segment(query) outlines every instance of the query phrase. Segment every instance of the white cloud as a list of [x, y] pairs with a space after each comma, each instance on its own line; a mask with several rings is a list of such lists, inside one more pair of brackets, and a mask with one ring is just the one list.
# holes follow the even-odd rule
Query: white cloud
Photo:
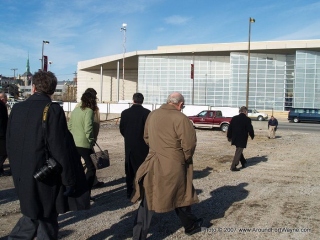
[[182, 25], [188, 22], [191, 18], [180, 16], [178, 15], [175, 15], [165, 18], [165, 22], [168, 24], [175, 25]]

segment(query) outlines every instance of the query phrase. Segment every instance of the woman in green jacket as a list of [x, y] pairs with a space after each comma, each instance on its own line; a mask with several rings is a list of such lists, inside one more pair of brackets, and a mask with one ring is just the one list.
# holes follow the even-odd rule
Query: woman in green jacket
[[95, 142], [93, 130], [94, 112], [97, 108], [96, 98], [90, 93], [84, 92], [81, 98], [81, 105], [78, 106], [72, 111], [70, 119], [68, 123], [68, 127], [73, 136], [78, 152], [84, 160], [87, 168], [86, 177], [88, 184], [89, 189], [91, 190], [93, 185], [94, 179], [96, 175], [96, 169], [90, 157], [93, 152], [93, 146]]

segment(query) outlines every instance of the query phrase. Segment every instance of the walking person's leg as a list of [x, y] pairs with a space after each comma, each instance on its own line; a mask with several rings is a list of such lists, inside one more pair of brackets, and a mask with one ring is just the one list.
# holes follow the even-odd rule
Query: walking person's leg
[[94, 153], [93, 152], [92, 149], [83, 148], [79, 147], [77, 147], [78, 152], [81, 156], [85, 162], [86, 167], [87, 169], [86, 173], [86, 177], [88, 184], [89, 189], [91, 190], [94, 182], [94, 179], [96, 175], [96, 169], [91, 159], [90, 154]]
[[275, 126], [271, 126], [272, 128], [272, 137], [274, 140], [275, 136], [275, 129], [276, 127]]
[[180, 207], [175, 209], [175, 211], [180, 220], [182, 224], [185, 229], [185, 233], [189, 235], [191, 235], [201, 230], [201, 226], [203, 222], [203, 219], [201, 218], [198, 219], [191, 211], [191, 206], [188, 206], [184, 207]]
[[8, 237], [8, 240], [25, 239], [33, 239], [36, 237], [37, 231], [39, 224], [38, 220], [35, 220], [30, 218], [26, 216], [22, 216], [18, 221], [17, 223], [10, 233]]
[[229, 169], [233, 171], [238, 168], [235, 167], [238, 165], [241, 158], [241, 155], [243, 151], [243, 148], [237, 147], [236, 148], [235, 153], [232, 164], [231, 163], [231, 168]]
[[148, 209], [146, 197], [144, 195], [144, 197], [141, 202], [139, 207], [134, 221], [133, 234], [133, 240], [142, 240], [146, 239], [151, 222], [154, 211], [151, 211]]

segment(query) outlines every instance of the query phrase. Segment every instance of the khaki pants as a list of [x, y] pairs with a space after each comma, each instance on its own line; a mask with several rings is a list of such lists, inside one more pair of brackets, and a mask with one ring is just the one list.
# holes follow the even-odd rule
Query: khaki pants
[[273, 138], [274, 140], [275, 136], [275, 130], [276, 126], [269, 126], [269, 138]]

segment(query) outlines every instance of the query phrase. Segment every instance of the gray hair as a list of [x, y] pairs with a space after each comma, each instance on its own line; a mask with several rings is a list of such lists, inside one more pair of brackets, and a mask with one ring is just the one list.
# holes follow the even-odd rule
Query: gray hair
[[181, 102], [184, 102], [184, 99], [183, 95], [178, 92], [173, 92], [175, 93], [170, 94], [167, 99], [167, 105], [168, 103], [177, 104]]

